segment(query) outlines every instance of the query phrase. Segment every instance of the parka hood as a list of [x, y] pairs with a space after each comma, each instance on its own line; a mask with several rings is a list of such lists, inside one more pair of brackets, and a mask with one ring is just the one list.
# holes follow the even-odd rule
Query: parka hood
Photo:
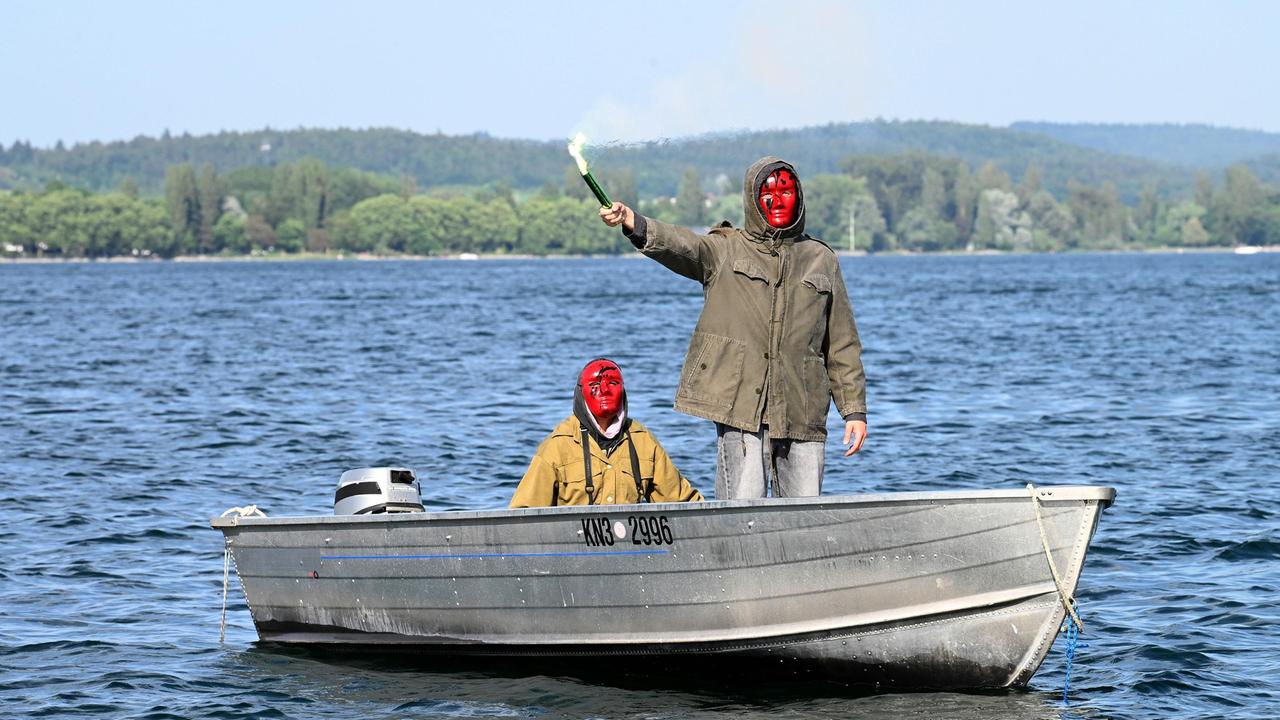
[[[795, 240], [803, 234], [805, 222], [805, 208], [803, 188], [799, 175], [791, 164], [775, 156], [766, 156], [753, 163], [745, 173], [743, 191], [744, 229], [749, 238], [757, 242], [767, 242], [774, 245], [789, 240]], [[786, 228], [775, 228], [768, 223], [760, 209], [757, 200], [761, 186], [771, 173], [780, 169], [786, 169], [795, 177], [797, 193], [796, 217], [794, 222]]]
[[[618, 432], [611, 438], [606, 437], [597, 424], [586, 404], [581, 385], [575, 380], [573, 407], [573, 414], [606, 454], [610, 454], [625, 438], [631, 422], [624, 380], [620, 414], [621, 424]], [[612, 363], [620, 367], [615, 361], [605, 357], [596, 357], [584, 364], [575, 377], [580, 378], [583, 370], [593, 363], [602, 360]]]

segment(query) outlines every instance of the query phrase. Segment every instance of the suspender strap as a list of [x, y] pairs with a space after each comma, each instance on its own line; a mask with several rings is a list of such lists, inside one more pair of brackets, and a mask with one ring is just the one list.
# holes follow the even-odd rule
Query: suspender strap
[[585, 426], [580, 426], [585, 478], [585, 487], [587, 496], [588, 504], [593, 504], [593, 496], [594, 490], [588, 430]]
[[637, 453], [629, 429], [627, 432], [627, 440], [633, 477], [636, 485], [636, 489], [638, 498], [638, 502], [650, 502], [651, 487], [647, 492], [645, 483], [641, 475]]

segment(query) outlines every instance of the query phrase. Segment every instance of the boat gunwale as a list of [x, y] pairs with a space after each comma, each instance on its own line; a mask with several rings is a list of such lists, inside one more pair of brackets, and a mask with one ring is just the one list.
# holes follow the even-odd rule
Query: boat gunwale
[[[829, 509], [833, 506], [884, 505], [926, 502], [959, 502], [975, 500], [1031, 500], [1026, 488], [1011, 489], [936, 491], [917, 491], [807, 497], [609, 505], [581, 505], [529, 508], [509, 508], [489, 510], [458, 510], [360, 515], [260, 516], [215, 516], [210, 518], [210, 527], [219, 528], [324, 525], [348, 525], [504, 519], [531, 519], [605, 511], [612, 513], [648, 511], [661, 508], [662, 512], [683, 513], [724, 510], [753, 509], [766, 511], [804, 508]], [[1113, 504], [1117, 490], [1108, 486], [1036, 486], [1041, 503], [1097, 500], [1102, 510]]]

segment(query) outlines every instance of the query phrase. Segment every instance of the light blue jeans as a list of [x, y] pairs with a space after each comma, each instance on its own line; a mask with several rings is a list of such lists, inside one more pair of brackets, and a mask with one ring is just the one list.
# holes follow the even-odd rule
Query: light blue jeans
[[715, 496], [717, 500], [766, 497], [766, 488], [772, 488], [773, 497], [799, 497], [820, 495], [824, 465], [825, 442], [769, 438], [767, 426], [762, 425], [758, 432], [749, 432], [717, 423], [717, 462]]

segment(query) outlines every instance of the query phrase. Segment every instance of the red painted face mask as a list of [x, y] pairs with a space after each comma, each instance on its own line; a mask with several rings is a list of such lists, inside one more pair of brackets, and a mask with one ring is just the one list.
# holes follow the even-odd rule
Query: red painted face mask
[[775, 228], [784, 228], [790, 226], [796, 220], [797, 202], [798, 198], [797, 185], [794, 175], [787, 170], [781, 169], [770, 174], [761, 186], [758, 199], [759, 206], [767, 222]]
[[617, 417], [621, 410], [624, 391], [622, 376], [619, 368], [613, 362], [606, 360], [595, 360], [582, 371], [579, 382], [587, 408], [602, 428], [606, 428]]

